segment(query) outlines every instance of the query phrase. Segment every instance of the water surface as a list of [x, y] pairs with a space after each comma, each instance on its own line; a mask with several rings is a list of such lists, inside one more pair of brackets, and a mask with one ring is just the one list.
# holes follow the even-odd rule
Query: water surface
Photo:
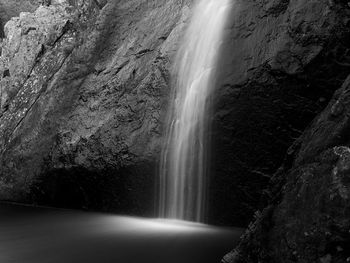
[[232, 249], [242, 233], [242, 229], [220, 228], [190, 222], [140, 218], [54, 209], [26, 207], [16, 205], [0, 204], [0, 263], [7, 263], [122, 263], [166, 263], [191, 263], [220, 262], [223, 255]]

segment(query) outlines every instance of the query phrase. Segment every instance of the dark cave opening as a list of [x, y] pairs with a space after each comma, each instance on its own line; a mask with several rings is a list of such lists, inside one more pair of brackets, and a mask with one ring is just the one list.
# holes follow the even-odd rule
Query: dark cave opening
[[31, 203], [38, 205], [50, 206], [60, 208], [82, 209], [92, 211], [100, 211], [139, 216], [154, 217], [154, 205], [155, 179], [152, 165], [140, 165], [139, 167], [125, 168], [118, 169], [92, 170], [81, 168], [56, 169], [44, 173], [31, 188], [30, 193], [31, 199]]

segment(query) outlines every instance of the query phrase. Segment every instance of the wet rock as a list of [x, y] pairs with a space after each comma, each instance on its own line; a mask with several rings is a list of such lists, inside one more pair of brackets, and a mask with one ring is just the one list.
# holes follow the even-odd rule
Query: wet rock
[[19, 16], [20, 12], [33, 12], [39, 5], [39, 1], [35, 0], [20, 0], [12, 1], [4, 0], [0, 0], [0, 17], [3, 23], [3, 25], [13, 17]]
[[[227, 38], [223, 45], [224, 53], [220, 63], [222, 63], [222, 73], [215, 97], [215, 104], [213, 126], [212, 175], [212, 192], [211, 196], [212, 220], [217, 223], [233, 222], [244, 227], [257, 209], [262, 209], [269, 194], [267, 186], [272, 176], [282, 164], [287, 150], [302, 133], [316, 115], [325, 108], [334, 93], [341, 85], [349, 73], [349, 67], [345, 65], [350, 61], [348, 56], [349, 48], [348, 41], [350, 36], [347, 24], [350, 10], [346, 1], [280, 1], [236, 1], [231, 15], [232, 20], [227, 28]], [[331, 118], [340, 118], [344, 114], [342, 102], [334, 106]]]
[[[276, 176], [281, 183], [270, 202], [270, 215], [262, 214], [255, 222], [256, 228], [249, 231], [249, 235], [243, 237], [241, 244], [235, 251], [236, 256], [232, 262], [345, 262], [349, 257], [350, 245], [350, 208], [349, 204], [350, 184], [350, 179], [349, 116], [350, 109], [349, 84], [350, 76], [336, 93], [332, 100], [325, 110], [316, 118], [298, 141], [299, 149], [292, 165], [283, 169]], [[334, 117], [332, 110], [340, 101], [343, 106], [343, 114]], [[293, 256], [296, 250], [297, 257]], [[261, 228], [264, 232], [258, 232]]]
[[176, 50], [177, 43], [189, 14], [189, 3], [182, 1], [109, 1], [79, 0], [75, 1], [52, 1], [50, 5], [42, 5], [33, 13], [21, 13], [19, 17], [11, 19], [5, 26], [6, 35], [0, 60], [1, 72], [10, 72], [2, 78], [0, 125], [0, 199], [22, 201], [68, 207], [118, 211], [133, 214], [153, 214], [154, 180], [160, 142], [162, 113], [166, 107], [166, 99], [169, 92], [169, 81], [170, 61]]

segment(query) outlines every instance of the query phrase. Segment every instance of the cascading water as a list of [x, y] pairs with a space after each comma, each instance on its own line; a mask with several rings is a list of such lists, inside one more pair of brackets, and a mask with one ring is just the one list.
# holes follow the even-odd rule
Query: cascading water
[[174, 74], [175, 78], [174, 85], [173, 103], [169, 112], [167, 140], [162, 152], [160, 176], [160, 217], [199, 221], [203, 221], [205, 216], [207, 177], [208, 129], [209, 125], [208, 120], [210, 105], [210, 97], [215, 81], [216, 69], [220, 46], [222, 42], [225, 24], [233, 0], [198, 0], [195, 6], [193, 17], [185, 35], [174, 64]]

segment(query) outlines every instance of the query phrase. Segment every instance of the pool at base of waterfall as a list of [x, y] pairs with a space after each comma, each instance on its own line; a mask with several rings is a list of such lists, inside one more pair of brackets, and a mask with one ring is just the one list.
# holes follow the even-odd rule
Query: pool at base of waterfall
[[222, 228], [184, 221], [157, 219], [151, 219], [76, 211], [25, 206], [2, 203], [0, 207], [0, 263], [7, 263], [107, 263], [134, 263], [139, 262], [166, 263], [192, 263], [219, 262], [224, 254], [230, 251], [233, 245], [238, 242], [243, 230], [236, 228]]

